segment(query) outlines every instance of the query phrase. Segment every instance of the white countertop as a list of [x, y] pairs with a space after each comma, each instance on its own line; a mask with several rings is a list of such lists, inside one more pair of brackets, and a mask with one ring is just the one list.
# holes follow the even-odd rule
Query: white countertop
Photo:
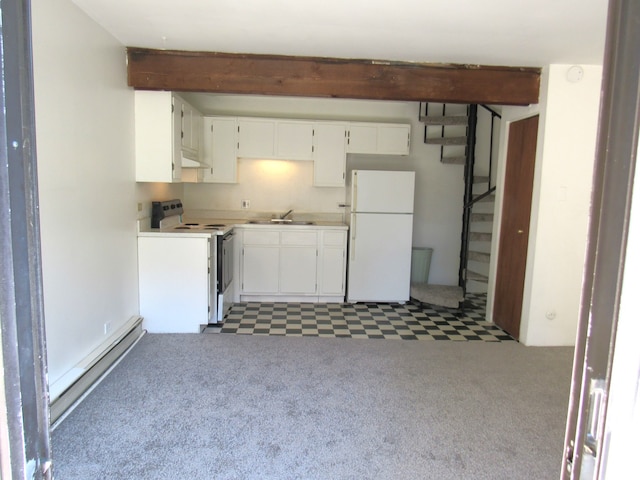
[[[184, 219], [184, 223], [215, 224], [223, 224], [233, 228], [258, 229], [283, 228], [290, 229], [328, 229], [347, 230], [348, 226], [341, 222], [321, 220], [313, 220], [311, 224], [291, 224], [275, 222], [273, 223], [248, 223], [258, 219], [200, 218], [189, 217]], [[177, 230], [173, 228], [163, 229], [159, 229], [151, 228], [148, 219], [142, 219], [138, 221], [138, 236], [155, 236], [188, 237], [193, 238], [194, 236], [206, 238], [215, 235], [220, 235], [224, 231], [191, 229], [192, 230]]]

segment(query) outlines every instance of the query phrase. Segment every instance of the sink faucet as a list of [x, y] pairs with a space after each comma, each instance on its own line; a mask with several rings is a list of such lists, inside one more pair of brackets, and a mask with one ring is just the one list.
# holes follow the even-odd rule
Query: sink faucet
[[281, 221], [282, 220], [287, 219], [285, 218], [293, 212], [293, 209], [291, 209], [284, 214], [280, 216]]

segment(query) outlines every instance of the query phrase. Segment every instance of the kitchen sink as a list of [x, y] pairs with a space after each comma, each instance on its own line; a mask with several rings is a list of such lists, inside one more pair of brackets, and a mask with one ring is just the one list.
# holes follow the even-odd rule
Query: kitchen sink
[[316, 222], [308, 221], [295, 221], [284, 219], [271, 219], [269, 220], [248, 220], [247, 224], [273, 225], [314, 225]]

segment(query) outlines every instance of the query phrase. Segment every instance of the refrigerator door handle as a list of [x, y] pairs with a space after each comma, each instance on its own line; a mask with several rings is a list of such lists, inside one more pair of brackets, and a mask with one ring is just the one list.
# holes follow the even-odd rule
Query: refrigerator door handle
[[352, 180], [353, 186], [351, 203], [352, 205], [352, 210], [357, 213], [358, 209], [357, 208], [358, 192], [357, 179], [358, 181], [357, 171], [353, 173], [353, 182]]
[[350, 225], [351, 233], [350, 251], [351, 255], [351, 261], [355, 261], [356, 241], [355, 243], [356, 235], [356, 217], [354, 214], [351, 219], [351, 227]]

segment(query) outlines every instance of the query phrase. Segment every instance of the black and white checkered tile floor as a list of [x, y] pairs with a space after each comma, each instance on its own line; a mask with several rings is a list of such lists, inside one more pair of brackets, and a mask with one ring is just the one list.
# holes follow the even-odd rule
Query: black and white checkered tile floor
[[368, 303], [351, 304], [347, 303], [318, 304], [306, 303], [235, 303], [227, 315], [222, 327], [216, 326], [205, 327], [204, 333], [294, 336], [339, 337], [381, 339], [479, 341], [499, 342], [504, 341], [513, 341], [512, 337], [495, 325], [484, 320], [485, 316], [486, 296], [469, 294], [462, 310], [435, 306], [413, 301], [406, 304]]

